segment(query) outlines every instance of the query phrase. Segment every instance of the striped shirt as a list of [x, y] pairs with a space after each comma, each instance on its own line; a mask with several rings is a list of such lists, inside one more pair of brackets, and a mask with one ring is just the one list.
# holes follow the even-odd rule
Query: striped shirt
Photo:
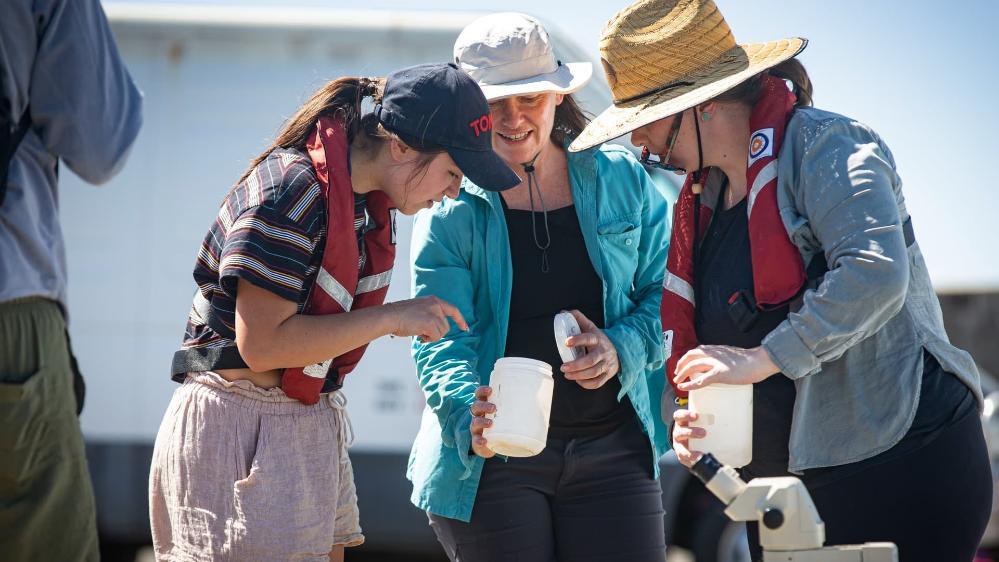
[[[248, 178], [234, 187], [227, 195], [199, 251], [193, 275], [199, 290], [189, 316], [182, 348], [234, 346], [236, 292], [238, 280], [242, 279], [297, 304], [301, 314], [321, 262], [326, 232], [326, 201], [308, 155], [293, 149], [277, 149], [255, 168]], [[360, 240], [368, 221], [362, 198], [357, 198], [355, 226]]]

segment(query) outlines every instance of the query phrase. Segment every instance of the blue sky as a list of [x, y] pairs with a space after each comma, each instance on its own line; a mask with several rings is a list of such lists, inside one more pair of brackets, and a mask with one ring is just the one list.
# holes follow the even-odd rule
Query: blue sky
[[[904, 184], [904, 191], [917, 236], [936, 286], [941, 290], [999, 289], [999, 251], [994, 226], [999, 220], [999, 174], [996, 135], [999, 122], [999, 62], [992, 54], [991, 38], [999, 32], [999, 2], [992, 0], [955, 0], [950, 2], [853, 0], [826, 1], [716, 0], [740, 44], [794, 36], [806, 37], [811, 43], [800, 57], [814, 81], [816, 106], [853, 117], [875, 128], [892, 149]], [[604, 22], [630, 2], [619, 0], [486, 0], [468, 4], [451, 0], [367, 0], [363, 2], [338, 2], [318, 0], [287, 0], [279, 3], [256, 0], [212, 0], [219, 4], [274, 4], [377, 9], [475, 11], [524, 11], [560, 28], [597, 59], [597, 41]]]

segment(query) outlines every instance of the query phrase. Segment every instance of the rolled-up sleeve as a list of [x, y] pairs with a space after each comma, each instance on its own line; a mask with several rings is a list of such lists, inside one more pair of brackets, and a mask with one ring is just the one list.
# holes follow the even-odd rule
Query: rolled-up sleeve
[[819, 132], [803, 152], [795, 193], [813, 234], [822, 247], [829, 269], [817, 288], [805, 292], [801, 308], [794, 312], [763, 340], [763, 346], [785, 375], [795, 379], [817, 372], [822, 363], [837, 359], [849, 348], [877, 331], [902, 308], [908, 287], [909, 264], [895, 189], [899, 182], [891, 157], [872, 132], [856, 123], [840, 120], [831, 123]]
[[470, 267], [469, 235], [460, 229], [468, 225], [462, 222], [455, 231], [453, 218], [446, 218], [459, 205], [452, 201], [446, 201], [430, 211], [420, 212], [415, 220], [411, 247], [413, 296], [437, 296], [457, 307], [470, 327], [469, 331], [463, 331], [452, 322], [450, 331], [441, 339], [435, 342], [422, 343], [415, 338], [412, 351], [416, 362], [419, 382], [431, 411], [437, 416], [441, 429], [441, 440], [446, 447], [453, 448], [457, 457], [466, 469], [463, 476], [467, 478], [476, 457], [471, 452], [471, 406], [475, 400], [474, 392], [481, 382], [478, 370], [477, 350], [481, 328], [473, 302], [474, 289]]
[[614, 186], [620, 189], [640, 189], [643, 195], [642, 222], [642, 232], [637, 254], [638, 258], [630, 298], [637, 304], [630, 312], [607, 327], [604, 331], [616, 348], [620, 363], [619, 377], [621, 381], [620, 399], [641, 378], [647, 376], [662, 376], [661, 368], [662, 362], [660, 306], [668, 243], [667, 205], [648, 174], [629, 154], [625, 162], [631, 164], [635, 186]]

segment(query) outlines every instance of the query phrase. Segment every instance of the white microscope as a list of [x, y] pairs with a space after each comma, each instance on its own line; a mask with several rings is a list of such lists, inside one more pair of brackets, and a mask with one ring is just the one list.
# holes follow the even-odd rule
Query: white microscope
[[799, 479], [792, 477], [756, 478], [746, 484], [732, 467], [723, 465], [710, 454], [704, 454], [690, 469], [726, 506], [725, 513], [733, 521], [758, 521], [764, 562], [898, 562], [897, 547], [892, 543], [869, 543], [857, 545], [823, 547], [825, 540], [825, 527], [806, 488]]

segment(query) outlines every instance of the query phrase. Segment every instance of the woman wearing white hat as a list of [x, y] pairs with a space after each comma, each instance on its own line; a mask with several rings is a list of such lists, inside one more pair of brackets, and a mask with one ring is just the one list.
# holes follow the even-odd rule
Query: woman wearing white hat
[[[807, 45], [800, 37], [754, 45], [738, 45], [712, 0], [643, 0], [618, 13], [605, 28], [601, 42], [602, 59], [616, 101], [575, 140], [570, 150], [583, 149], [629, 132], [648, 164], [688, 173], [675, 213], [662, 306], [667, 373], [679, 397], [674, 413], [673, 445], [681, 462], [691, 466], [702, 452], [690, 450], [689, 438], [704, 436], [704, 429], [688, 426], [697, 417], [683, 407], [686, 392], [712, 384], [754, 384], [753, 460], [744, 470], [745, 477], [797, 475], [806, 483], [823, 519], [828, 545], [881, 540], [897, 543], [902, 561], [971, 560], [990, 514], [991, 476], [978, 411], [982, 401], [978, 372], [969, 354], [950, 345], [922, 256], [915, 241], [891, 152], [875, 132], [851, 119], [810, 107], [812, 90], [805, 68], [793, 58]], [[761, 555], [755, 531], [749, 535], [756, 559]]]
[[[665, 543], [657, 460], [667, 449], [668, 436], [659, 414], [659, 400], [664, 386], [658, 316], [667, 240], [666, 205], [643, 168], [626, 149], [608, 146], [568, 155], [566, 145], [586, 124], [572, 96], [592, 75], [589, 63], [560, 63], [546, 33], [537, 20], [521, 14], [494, 14], [466, 26], [455, 44], [455, 61], [479, 83], [489, 101], [494, 149], [525, 181], [500, 196], [465, 181], [462, 194], [418, 215], [413, 234], [413, 275], [416, 295], [434, 294], [456, 305], [469, 322], [469, 331], [453, 330], [437, 343], [416, 343], [414, 353], [429, 406], [413, 450], [408, 476], [414, 483], [413, 503], [427, 511], [436, 534], [451, 560], [592, 560], [663, 561]], [[481, 431], [491, 423], [484, 415], [495, 410], [486, 386], [495, 360], [508, 355], [545, 361], [555, 368], [555, 387], [547, 445], [537, 457], [496, 459]], [[585, 357], [563, 364], [552, 331], [553, 317], [562, 310], [572, 310], [583, 331], [567, 344], [587, 348]]]

